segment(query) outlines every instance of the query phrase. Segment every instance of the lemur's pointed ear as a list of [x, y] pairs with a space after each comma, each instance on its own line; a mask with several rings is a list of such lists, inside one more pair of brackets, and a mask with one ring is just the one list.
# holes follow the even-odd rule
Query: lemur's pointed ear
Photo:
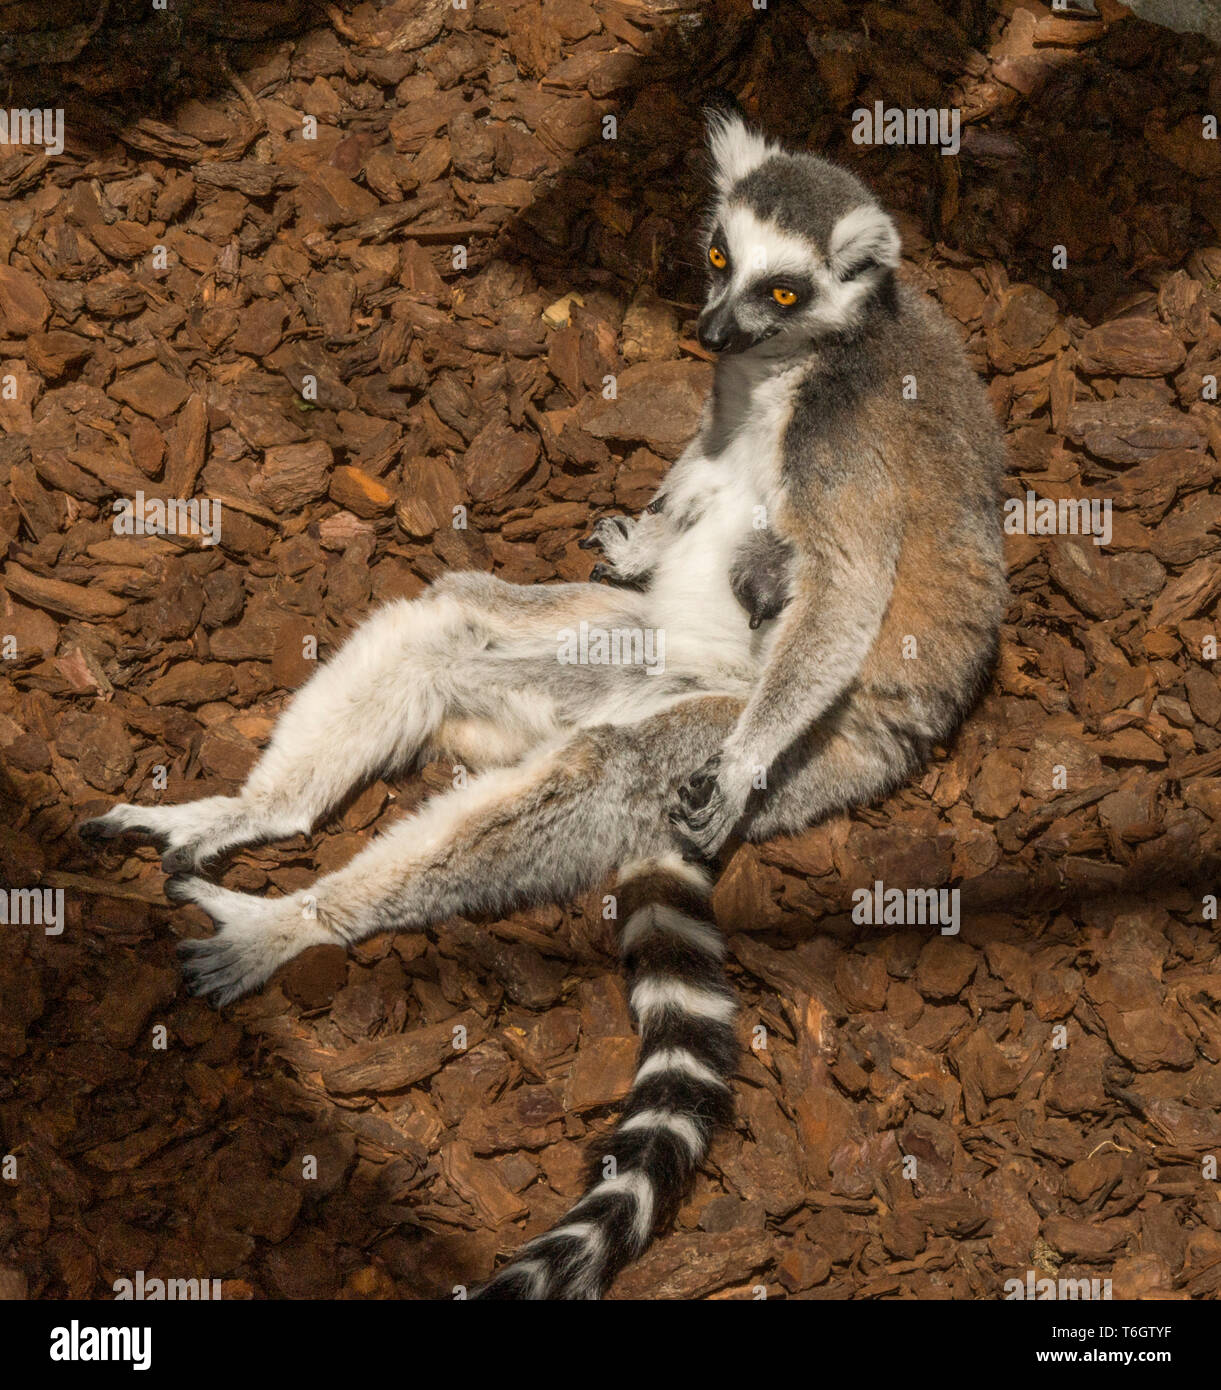
[[829, 239], [828, 252], [831, 268], [839, 278], [846, 279], [874, 264], [896, 269], [900, 262], [901, 242], [895, 223], [882, 208], [873, 204], [862, 204], [844, 215], [835, 223]]
[[760, 165], [777, 150], [762, 134], [748, 127], [744, 114], [734, 101], [732, 105], [718, 104], [705, 107], [708, 141], [712, 160], [714, 181], [719, 192], [726, 193], [740, 180]]

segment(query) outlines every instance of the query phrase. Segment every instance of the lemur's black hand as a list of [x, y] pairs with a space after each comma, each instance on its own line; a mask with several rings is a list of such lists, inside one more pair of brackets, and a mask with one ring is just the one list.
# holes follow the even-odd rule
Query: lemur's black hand
[[694, 813], [704, 809], [710, 804], [715, 790], [717, 777], [722, 756], [718, 753], [710, 758], [680, 786], [678, 794], [686, 813]]
[[757, 630], [763, 622], [772, 620], [780, 614], [789, 603], [788, 595], [778, 596], [769, 593], [757, 592], [751, 595], [751, 602], [749, 626], [751, 630]]

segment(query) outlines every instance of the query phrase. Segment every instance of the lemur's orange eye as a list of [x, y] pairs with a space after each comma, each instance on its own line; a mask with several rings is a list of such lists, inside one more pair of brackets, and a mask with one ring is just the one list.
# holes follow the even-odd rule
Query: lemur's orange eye
[[725, 269], [727, 265], [727, 259], [721, 250], [715, 246], [709, 248], [709, 259], [712, 265], [719, 270]]
[[791, 307], [796, 301], [797, 297], [796, 293], [788, 289], [779, 287], [775, 287], [772, 291], [772, 297], [778, 304], [784, 307]]

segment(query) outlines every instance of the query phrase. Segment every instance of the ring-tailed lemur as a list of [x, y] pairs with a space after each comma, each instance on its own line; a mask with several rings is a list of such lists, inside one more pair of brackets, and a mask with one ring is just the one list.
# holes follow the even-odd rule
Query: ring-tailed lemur
[[[592, 1159], [589, 1189], [558, 1228], [532, 1241], [481, 1290], [485, 1297], [596, 1297], [671, 1215], [729, 1105], [735, 1056], [733, 996], [722, 971], [723, 943], [709, 916], [706, 860], [734, 833], [752, 840], [800, 830], [830, 813], [877, 798], [905, 778], [957, 725], [988, 675], [1004, 599], [998, 502], [1003, 446], [986, 397], [940, 311], [896, 280], [900, 243], [892, 221], [855, 177], [810, 154], [786, 154], [731, 116], [709, 119], [717, 203], [704, 250], [711, 282], [698, 336], [717, 357], [714, 386], [697, 435], [640, 519], [604, 518], [592, 532], [614, 586], [574, 582], [521, 588], [480, 572], [445, 575], [426, 596], [376, 611], [292, 700], [240, 794], [163, 807], [121, 805], [82, 829], [94, 837], [139, 832], [162, 840], [169, 897], [201, 906], [217, 924], [212, 938], [182, 942], [188, 984], [220, 1005], [262, 984], [281, 965], [314, 943], [351, 943], [383, 930], [420, 930], [451, 917], [570, 898], [618, 872], [622, 949], [643, 1044], [635, 1080], [617, 1127]], [[484, 770], [461, 788], [435, 797], [309, 889], [271, 900], [231, 891], [192, 872], [231, 847], [308, 831], [362, 781], [437, 751]], [[664, 630], [665, 670], [659, 664], [565, 664], [558, 648], [582, 622], [607, 634]]]

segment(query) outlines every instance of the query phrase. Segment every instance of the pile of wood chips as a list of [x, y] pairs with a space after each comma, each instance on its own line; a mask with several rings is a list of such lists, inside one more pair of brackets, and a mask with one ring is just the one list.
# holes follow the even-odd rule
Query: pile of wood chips
[[[960, 24], [938, 0], [810, 0], [756, 11], [747, 0], [404, 0], [278, 7], [268, 29], [211, 33], [215, 71], [175, 71], [194, 96], [69, 127], [65, 153], [0, 145], [0, 880], [65, 890], [64, 933], [0, 925], [0, 1155], [15, 1154], [17, 1177], [0, 1182], [0, 1296], [104, 1297], [122, 1276], [223, 1278], [225, 1297], [452, 1297], [577, 1196], [586, 1141], [606, 1132], [632, 1075], [636, 1044], [601, 899], [305, 954], [257, 995], [218, 1014], [180, 991], [173, 946], [204, 919], [166, 904], [155, 852], [126, 843], [88, 854], [72, 827], [118, 800], [188, 799], [238, 788], [293, 689], [378, 600], [415, 595], [443, 571], [475, 567], [524, 584], [587, 577], [592, 557], [576, 545], [605, 510], [639, 510], [693, 431], [712, 370], [691, 340], [700, 295], [701, 99], [714, 84], [733, 89], [769, 131], [856, 169], [900, 216], [908, 275], [956, 319], [1010, 434], [1012, 498], [1110, 500], [1111, 540], [1015, 532], [1007, 540], [1013, 595], [996, 682], [953, 746], [887, 803], [733, 857], [715, 898], [743, 1005], [738, 1127], [721, 1135], [676, 1224], [615, 1286], [615, 1297], [990, 1298], [1027, 1271], [1112, 1279], [1114, 1297], [1214, 1297], [1221, 1286], [1221, 1188], [1205, 1164], [1221, 1139], [1221, 964], [1207, 896], [1221, 893], [1220, 420], [1207, 388], [1221, 376], [1221, 142], [1201, 139], [1202, 114], [1221, 114], [1221, 65], [1205, 40], [1152, 27], [1105, 0], [1098, 20], [1068, 19], [1036, 0], [1003, 0]], [[225, 882], [252, 893], [291, 891], [349, 860], [370, 837], [453, 776], [439, 763], [397, 785], [375, 784], [318, 834], [236, 856]], [[29, 82], [59, 80], [74, 111], [105, 100], [95, 32], [63, 63], [70, 20], [88, 29], [93, 5], [7, 6], [28, 29], [6, 52]], [[851, 890], [875, 882], [961, 888], [961, 934], [854, 924]], [[962, 110], [962, 152], [852, 144], [852, 110], [884, 104]], [[220, 500], [222, 539], [122, 533], [113, 501]]]

